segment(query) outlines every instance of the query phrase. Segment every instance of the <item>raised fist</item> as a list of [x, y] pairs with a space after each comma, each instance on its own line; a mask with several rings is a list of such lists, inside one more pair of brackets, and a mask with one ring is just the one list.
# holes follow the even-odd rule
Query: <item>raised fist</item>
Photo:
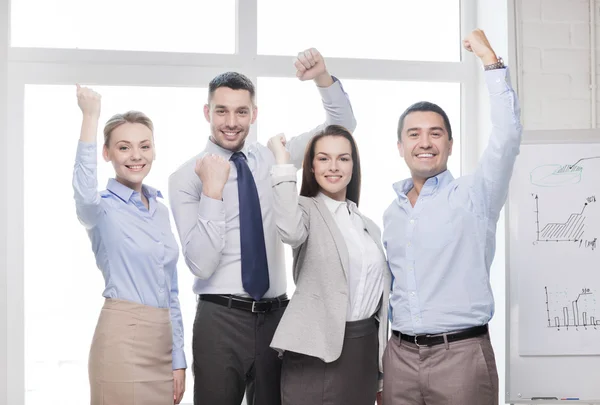
[[323, 57], [316, 48], [311, 48], [297, 54], [299, 55], [294, 60], [294, 65], [297, 69], [296, 76], [302, 81], [314, 79], [316, 81], [327, 79], [331, 79], [331, 77], [327, 71]]
[[78, 104], [83, 114], [97, 118], [99, 117], [101, 108], [101, 95], [93, 90], [86, 87], [81, 87], [78, 83], [76, 92]]
[[267, 146], [272, 152], [275, 157], [277, 164], [287, 164], [290, 159], [290, 154], [286, 148], [286, 139], [284, 134], [278, 134], [278, 135], [271, 137], [268, 142]]
[[208, 154], [197, 160], [195, 167], [195, 172], [203, 183], [203, 194], [214, 199], [222, 199], [223, 190], [229, 177], [230, 167], [230, 163], [222, 157], [212, 154]]
[[481, 59], [484, 65], [487, 65], [495, 63], [498, 61], [497, 57], [483, 31], [479, 29], [474, 29], [463, 41], [463, 45], [466, 50], [473, 53]]

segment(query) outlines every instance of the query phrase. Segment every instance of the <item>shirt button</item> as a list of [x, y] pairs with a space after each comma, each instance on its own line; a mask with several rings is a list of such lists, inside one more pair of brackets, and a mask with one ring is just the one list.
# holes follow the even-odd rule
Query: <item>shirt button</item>
[[409, 247], [411, 247], [411, 242], [408, 242], [407, 245]]
[[415, 271], [413, 270], [415, 269], [411, 267], [410, 269], [409, 267], [409, 272]]
[[410, 224], [414, 224], [415, 220], [413, 219], [411, 219], [410, 222]]
[[412, 294], [410, 295], [414, 297], [416, 295], [415, 291], [413, 291], [409, 294]]
[[162, 289], [161, 287], [159, 290], [160, 293], [163, 293], [164, 291], [163, 287]]

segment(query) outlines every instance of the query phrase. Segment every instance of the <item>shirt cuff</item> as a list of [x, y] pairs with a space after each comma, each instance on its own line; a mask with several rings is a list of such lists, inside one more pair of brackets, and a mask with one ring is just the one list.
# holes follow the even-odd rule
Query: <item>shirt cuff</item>
[[96, 142], [87, 142], [79, 141], [77, 149], [76, 157], [76, 161], [83, 164], [97, 164], [97, 146]]
[[506, 68], [489, 70], [484, 72], [484, 76], [487, 84], [488, 90], [490, 94], [499, 94], [507, 91], [511, 89], [510, 82], [510, 77], [508, 67], [504, 67]]
[[185, 354], [183, 349], [174, 349], [172, 355], [172, 369], [174, 370], [181, 369], [185, 369], [187, 368], [187, 364], [185, 358]]
[[278, 165], [273, 165], [271, 169], [271, 176], [276, 177], [281, 177], [293, 175], [295, 176], [297, 172], [298, 169], [292, 164], [276, 164]]
[[338, 105], [343, 103], [337, 102], [336, 104], [336, 100], [344, 100], [344, 102], [348, 102], [346, 100], [348, 97], [344, 90], [341, 82], [336, 77], [332, 76], [334, 83], [328, 87], [317, 87], [320, 93], [322, 99], [324, 103], [329, 104], [333, 104]]
[[202, 194], [200, 200], [199, 214], [198, 214], [200, 218], [210, 221], [225, 221], [225, 206], [223, 201], [214, 199]]

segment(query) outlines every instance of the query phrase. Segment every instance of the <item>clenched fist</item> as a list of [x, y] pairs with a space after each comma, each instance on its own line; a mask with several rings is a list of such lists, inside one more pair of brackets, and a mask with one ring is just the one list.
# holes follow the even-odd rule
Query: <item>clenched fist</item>
[[297, 69], [296, 76], [302, 81], [313, 79], [319, 87], [327, 87], [334, 83], [331, 76], [328, 72], [323, 58], [319, 51], [314, 48], [311, 48], [297, 54], [299, 55], [294, 60], [294, 65]]
[[490, 44], [484, 32], [480, 29], [474, 29], [463, 41], [463, 45], [466, 50], [473, 53], [480, 58], [484, 65], [487, 65], [495, 63], [498, 61], [497, 57]]
[[230, 169], [230, 162], [219, 156], [213, 154], [209, 154], [197, 160], [195, 167], [195, 172], [203, 183], [203, 194], [211, 198], [221, 200], [224, 187], [229, 177]]
[[76, 84], [77, 89], [76, 93], [79, 107], [84, 115], [96, 118], [99, 118], [100, 114], [101, 106], [101, 95], [93, 90], [86, 87], [82, 87], [78, 84]]
[[268, 142], [267, 146], [272, 152], [275, 157], [277, 164], [287, 164], [290, 159], [290, 154], [286, 147], [286, 139], [284, 134], [278, 134], [278, 135], [271, 137]]

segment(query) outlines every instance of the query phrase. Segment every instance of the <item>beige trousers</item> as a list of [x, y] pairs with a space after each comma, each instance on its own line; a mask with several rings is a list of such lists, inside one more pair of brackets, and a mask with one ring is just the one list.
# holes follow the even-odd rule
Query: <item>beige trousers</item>
[[498, 378], [493, 350], [488, 334], [451, 343], [447, 346], [443, 344], [430, 347], [421, 347], [392, 336], [386, 348], [383, 361], [384, 375], [383, 405], [498, 405]]
[[91, 397], [91, 405], [173, 405], [172, 342], [172, 334], [169, 310], [117, 299], [107, 299], [102, 309], [92, 342], [88, 363]]

